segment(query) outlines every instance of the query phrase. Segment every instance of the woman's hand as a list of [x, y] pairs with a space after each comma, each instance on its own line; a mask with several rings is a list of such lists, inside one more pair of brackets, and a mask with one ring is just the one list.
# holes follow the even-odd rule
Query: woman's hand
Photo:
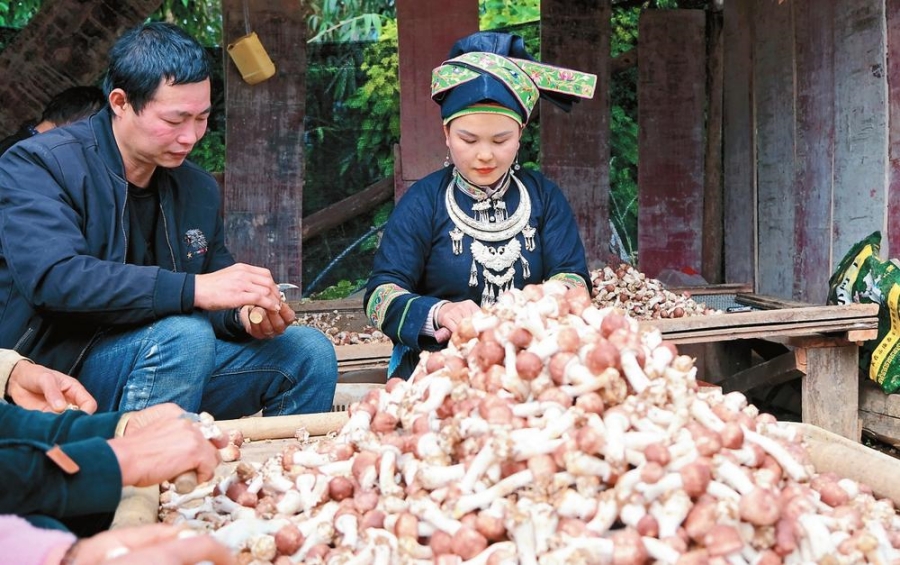
[[435, 314], [435, 319], [439, 328], [435, 331], [434, 338], [439, 343], [443, 343], [449, 340], [452, 334], [457, 328], [460, 322], [465, 318], [470, 317], [481, 309], [473, 300], [466, 300], [461, 302], [447, 302], [440, 306]]
[[164, 524], [151, 525], [113, 529], [79, 541], [73, 549], [76, 564], [87, 565], [192, 565], [199, 562], [208, 562], [218, 565], [231, 565], [236, 562], [231, 550], [208, 535], [199, 535], [179, 538], [180, 528]]
[[7, 387], [7, 393], [14, 403], [26, 409], [56, 412], [62, 412], [70, 405], [78, 406], [83, 412], [94, 413], [98, 407], [96, 401], [76, 379], [62, 373], [26, 360], [20, 360], [14, 367], [10, 375]]

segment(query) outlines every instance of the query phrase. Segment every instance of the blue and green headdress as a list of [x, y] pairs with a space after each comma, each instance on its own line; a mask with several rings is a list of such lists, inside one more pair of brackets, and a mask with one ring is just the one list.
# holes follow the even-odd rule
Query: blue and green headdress
[[470, 113], [496, 112], [508, 115], [523, 125], [527, 123], [535, 108], [539, 98], [544, 98], [568, 112], [573, 104], [582, 98], [592, 98], [596, 87], [596, 75], [536, 62], [526, 51], [521, 37], [500, 32], [478, 32], [456, 42], [449, 55], [449, 59], [433, 71], [431, 88], [433, 100], [441, 106], [441, 116], [445, 124], [458, 116]]

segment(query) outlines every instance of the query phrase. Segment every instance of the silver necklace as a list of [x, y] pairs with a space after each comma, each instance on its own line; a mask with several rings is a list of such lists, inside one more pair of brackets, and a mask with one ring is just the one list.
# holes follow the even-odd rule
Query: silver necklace
[[[464, 235], [473, 239], [470, 248], [473, 258], [470, 269], [468, 285], [474, 287], [478, 286], [478, 265], [482, 266], [482, 272], [485, 282], [480, 305], [485, 306], [492, 304], [501, 293], [512, 288], [517, 260], [521, 264], [524, 278], [530, 277], [530, 268], [527, 259], [521, 255], [522, 244], [516, 237], [522, 233], [526, 250], [533, 252], [535, 228], [529, 225], [531, 206], [530, 196], [521, 181], [510, 172], [510, 176], [519, 190], [520, 198], [519, 206], [511, 216], [507, 216], [505, 202], [501, 199], [496, 199], [493, 205], [494, 211], [493, 216], [489, 211], [489, 199], [478, 200], [473, 206], [476, 217], [472, 217], [461, 209], [454, 196], [455, 180], [451, 180], [445, 192], [445, 200], [448, 214], [455, 227], [449, 232], [454, 255], [462, 255]], [[505, 245], [493, 246], [484, 243], [495, 243], [508, 240]]]

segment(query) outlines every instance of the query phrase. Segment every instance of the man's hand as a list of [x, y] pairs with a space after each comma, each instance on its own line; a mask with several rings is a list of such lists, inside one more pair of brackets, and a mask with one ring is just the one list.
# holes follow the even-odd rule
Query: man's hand
[[[183, 529], [165, 524], [148, 525], [115, 529], [100, 533], [92, 537], [79, 542], [75, 555], [77, 564], [94, 565], [119, 565], [191, 565], [201, 562], [208, 562], [217, 565], [231, 565], [237, 562], [231, 550], [208, 535], [198, 535], [182, 538], [177, 537]], [[110, 559], [106, 556], [121, 554], [123, 555]]]
[[123, 486], [147, 486], [170, 480], [187, 471], [196, 471], [199, 482], [211, 479], [220, 460], [219, 448], [224, 447], [228, 440], [226, 435], [213, 439], [206, 439], [197, 423], [190, 419], [182, 418], [185, 412], [172, 403], [151, 407], [133, 414], [128, 421], [123, 437], [115, 438], [107, 441], [118, 459], [121, 470]]
[[97, 405], [96, 401], [76, 379], [59, 372], [22, 359], [15, 365], [10, 375], [7, 387], [7, 393], [17, 405], [27, 409], [56, 412], [62, 412], [70, 405], [75, 405], [87, 413], [92, 413], [96, 411]]
[[461, 320], [470, 317], [476, 312], [480, 311], [480, 307], [472, 300], [466, 300], [461, 302], [448, 302], [443, 304], [436, 313], [436, 317], [439, 329], [435, 331], [434, 338], [439, 343], [446, 342], [457, 328]]
[[283, 334], [287, 326], [291, 325], [294, 321], [296, 316], [294, 311], [285, 301], [278, 312], [265, 311], [266, 314], [259, 323], [254, 323], [250, 320], [249, 315], [251, 308], [242, 308], [240, 312], [240, 320], [246, 332], [253, 337], [257, 339], [268, 339]]
[[195, 291], [194, 306], [203, 310], [212, 311], [237, 308], [247, 305], [258, 306], [273, 314], [278, 314], [282, 307], [281, 294], [269, 270], [264, 268], [239, 263], [224, 269], [195, 277]]

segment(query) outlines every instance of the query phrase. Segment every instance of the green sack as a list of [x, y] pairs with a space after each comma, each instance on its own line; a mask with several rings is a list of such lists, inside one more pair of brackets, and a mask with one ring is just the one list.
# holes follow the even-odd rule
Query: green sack
[[829, 281], [828, 304], [871, 303], [879, 304], [878, 334], [875, 339], [865, 342], [860, 347], [859, 367], [889, 395], [900, 390], [900, 268], [891, 261], [884, 262], [878, 257], [882, 235], [876, 231], [853, 246], [841, 261]]

